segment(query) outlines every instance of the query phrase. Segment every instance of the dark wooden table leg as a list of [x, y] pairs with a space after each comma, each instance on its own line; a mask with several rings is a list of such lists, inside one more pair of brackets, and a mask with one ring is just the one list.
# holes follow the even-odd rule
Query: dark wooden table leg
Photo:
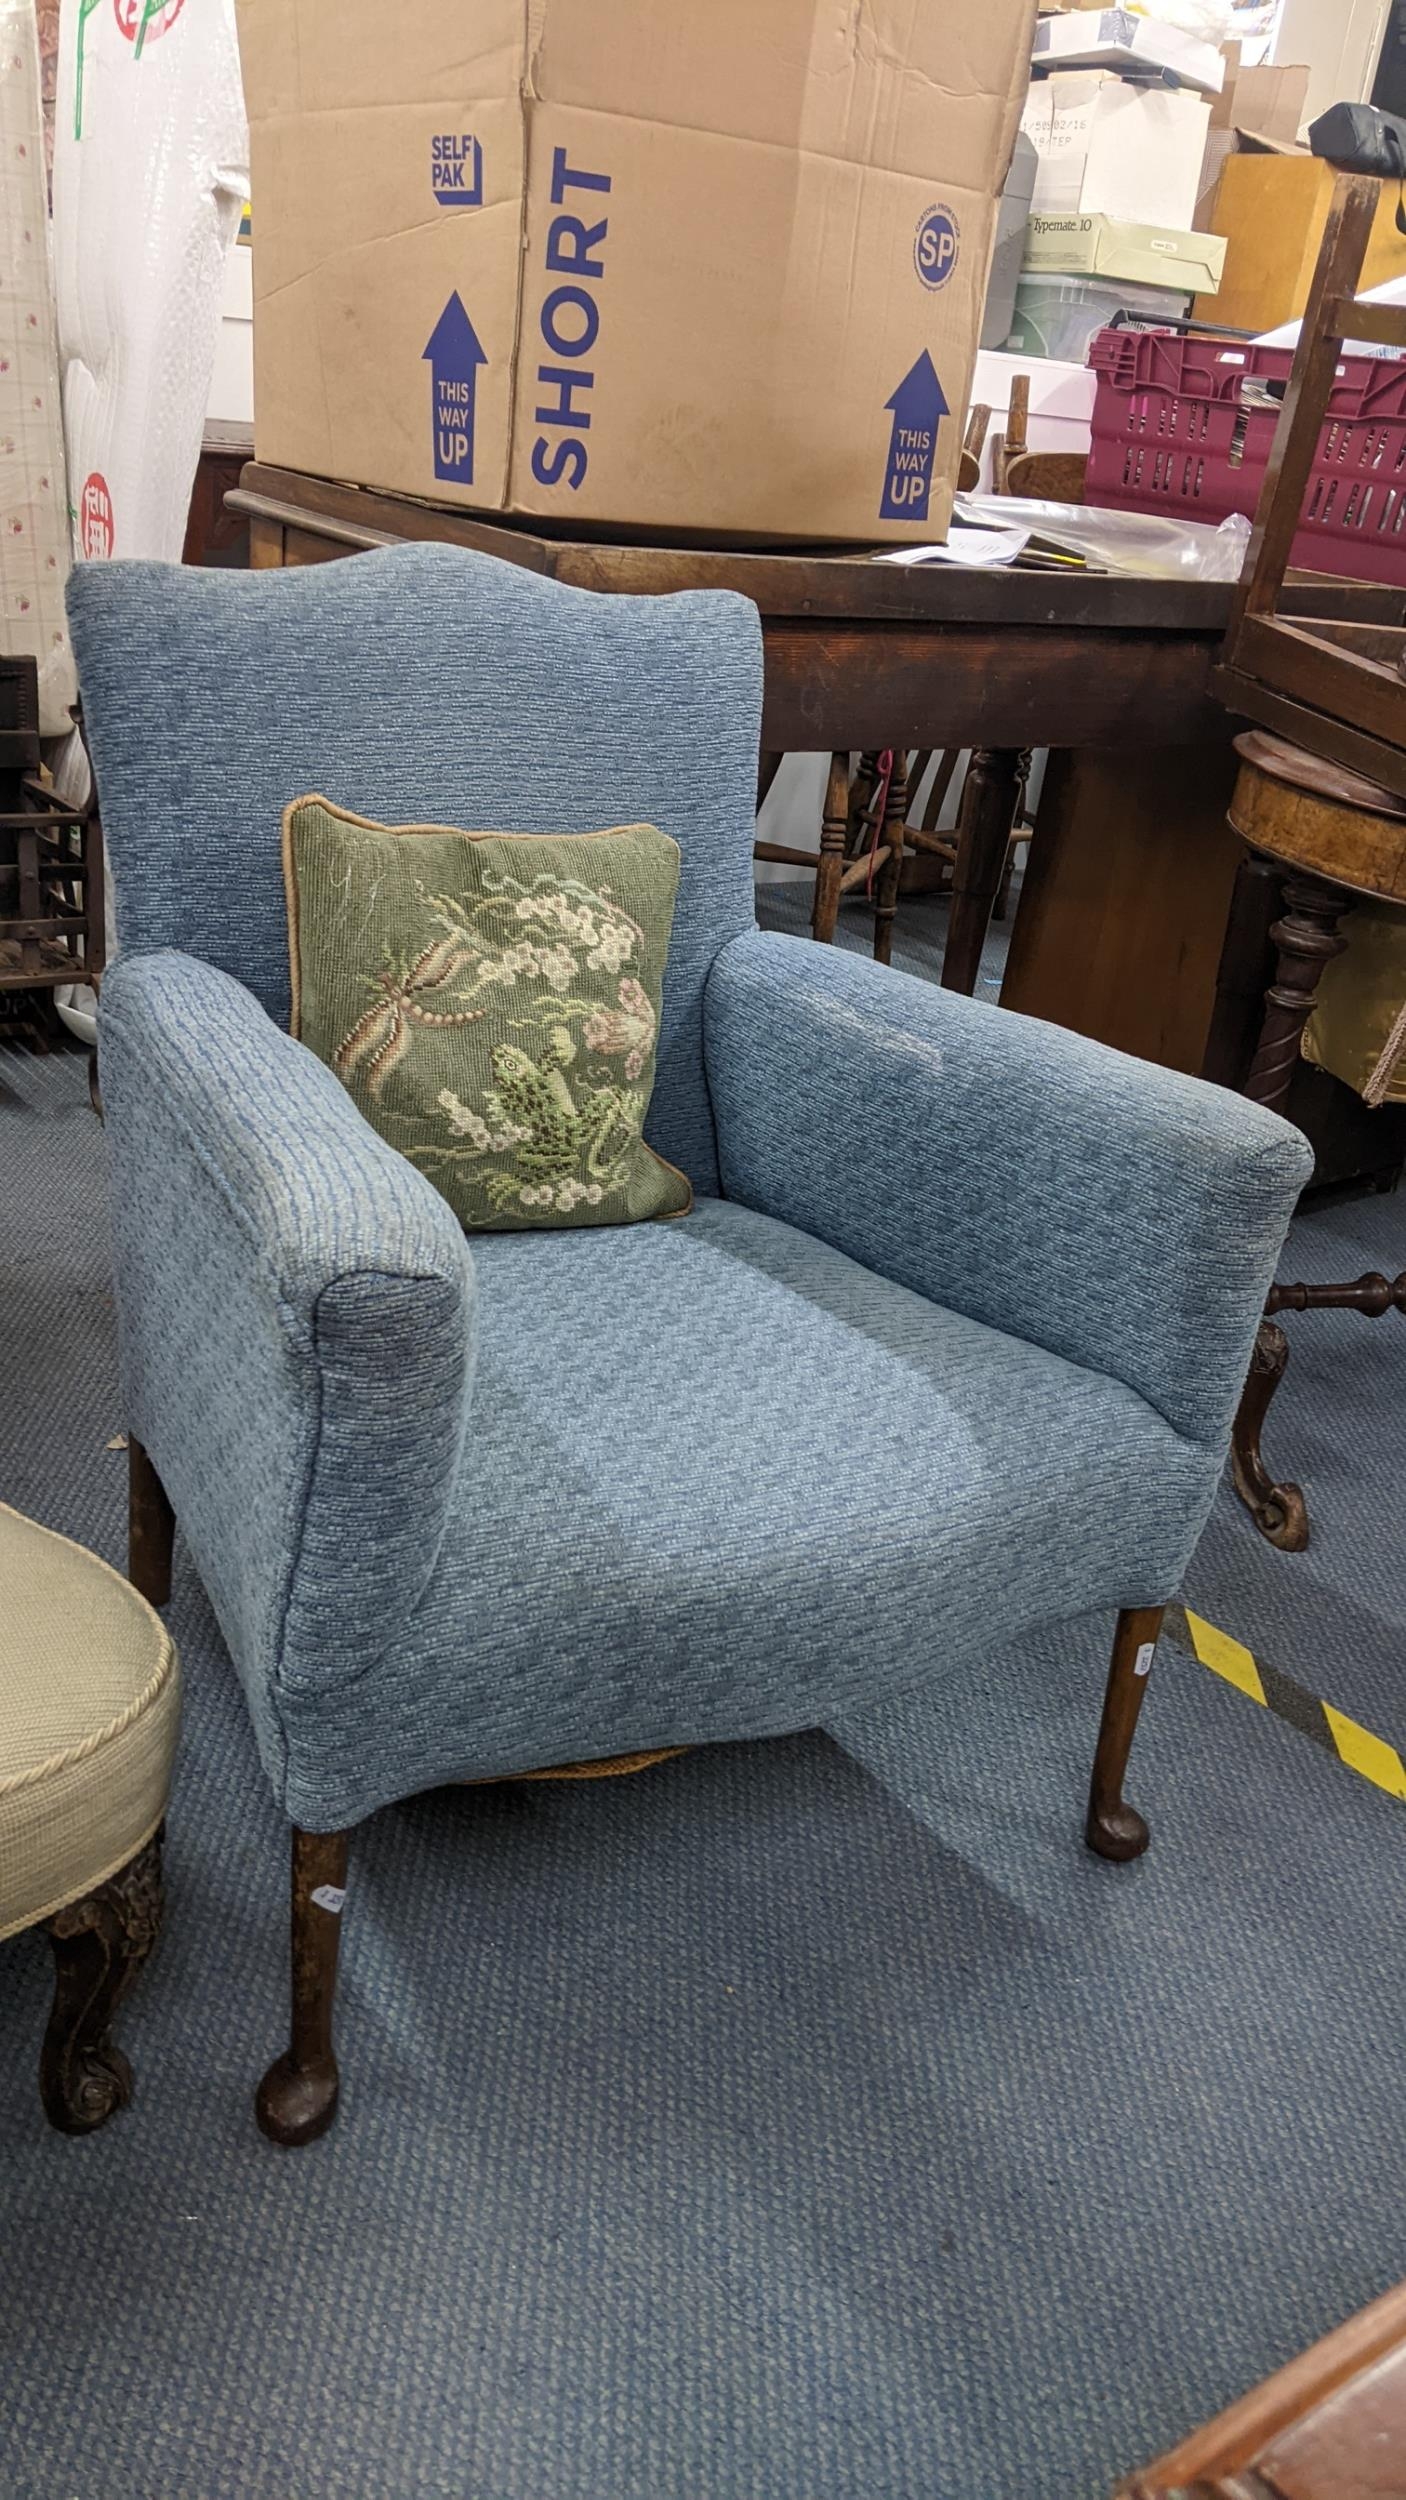
[[784, 751], [762, 750], [760, 754], [756, 805], [758, 814], [776, 778], [784, 758]]
[[981, 959], [1003, 873], [1020, 790], [1020, 750], [977, 748], [971, 755], [959, 813], [957, 858], [954, 869], [949, 926], [941, 976], [942, 986], [969, 996], [974, 993]]
[[1269, 933], [1283, 906], [1282, 869], [1262, 854], [1246, 853], [1237, 868], [1217, 971], [1214, 1003], [1198, 1074], [1237, 1093], [1243, 1091], [1264, 1022], [1266, 993], [1274, 977], [1275, 952]]
[[1323, 967], [1346, 948], [1337, 924], [1353, 906], [1353, 894], [1318, 877], [1293, 874], [1284, 879], [1284, 910], [1269, 932], [1276, 951], [1275, 977], [1267, 993], [1259, 1041], [1243, 1090], [1249, 1100], [1282, 1113], [1300, 1057], [1301, 1035], [1312, 1009]]
[[[1275, 976], [1267, 993], [1259, 1041], [1243, 1090], [1250, 1099], [1282, 1114], [1300, 1057], [1301, 1039], [1324, 966], [1345, 949], [1338, 925], [1354, 902], [1350, 892], [1315, 877], [1295, 874], [1284, 880], [1284, 910], [1269, 932], [1275, 951]], [[1250, 1370], [1232, 1432], [1232, 1474], [1236, 1489], [1262, 1535], [1282, 1551], [1299, 1552], [1309, 1544], [1309, 1524], [1302, 1488], [1289, 1481], [1276, 1481], [1265, 1463], [1260, 1442], [1267, 1413], [1287, 1366], [1289, 1345], [1282, 1329], [1268, 1314], [1260, 1324]], [[1276, 1287], [1268, 1310], [1284, 1306]]]

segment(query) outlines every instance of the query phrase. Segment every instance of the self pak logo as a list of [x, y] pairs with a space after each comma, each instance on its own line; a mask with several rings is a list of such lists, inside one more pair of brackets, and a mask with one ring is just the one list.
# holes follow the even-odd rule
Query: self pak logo
[[482, 205], [483, 194], [482, 151], [480, 142], [471, 133], [435, 133], [431, 139], [431, 182], [435, 203], [446, 207], [465, 207]]
[[924, 214], [917, 228], [914, 250], [915, 267], [920, 280], [928, 289], [937, 290], [947, 283], [956, 268], [960, 247], [960, 228], [954, 213], [946, 205], [934, 204]]

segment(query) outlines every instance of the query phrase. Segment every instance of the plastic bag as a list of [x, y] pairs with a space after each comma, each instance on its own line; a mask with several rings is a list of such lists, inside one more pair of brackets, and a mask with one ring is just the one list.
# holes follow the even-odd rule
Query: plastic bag
[[0, 649], [34, 657], [38, 670], [39, 726], [45, 738], [66, 732], [78, 686], [64, 613], [64, 583], [69, 567], [69, 537], [56, 325], [50, 278], [42, 125], [40, 60], [33, 0], [0, 0], [0, 236], [4, 249], [0, 351]]
[[1252, 527], [1245, 515], [1232, 514], [1217, 527], [1151, 514], [1015, 497], [970, 494], [957, 496], [954, 509], [958, 520], [995, 527], [1022, 528], [1056, 545], [1086, 556], [1092, 562], [1117, 572], [1151, 577], [1230, 582], [1239, 580]]

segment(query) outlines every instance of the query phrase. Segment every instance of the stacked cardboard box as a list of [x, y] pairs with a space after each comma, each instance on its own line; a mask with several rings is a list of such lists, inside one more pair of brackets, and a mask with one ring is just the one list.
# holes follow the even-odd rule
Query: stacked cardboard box
[[1011, 160], [1035, 27], [1035, 0], [863, 0], [711, 0], [708, 8], [662, 9], [655, 0], [463, 0], [239, 0], [238, 20], [253, 152], [255, 432], [260, 459], [363, 484], [568, 526], [868, 540], [940, 536], [950, 508], [1001, 187]]
[[1035, 72], [1021, 125], [1037, 150], [1038, 164], [1024, 264], [1009, 345], [1018, 352], [1079, 358], [1094, 332], [1119, 316], [1145, 326], [1184, 317], [1192, 292], [1214, 292], [1224, 252], [1213, 239], [1192, 232], [1216, 94], [1225, 68], [1219, 51], [1168, 26], [1125, 10], [1076, 8], [1040, 18], [1034, 54]]

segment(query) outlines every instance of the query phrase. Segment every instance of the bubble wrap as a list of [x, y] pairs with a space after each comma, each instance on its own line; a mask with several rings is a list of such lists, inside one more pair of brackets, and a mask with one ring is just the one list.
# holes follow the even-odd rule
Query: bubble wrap
[[247, 191], [247, 138], [232, 0], [64, 0], [60, 28], [54, 175], [55, 272], [75, 555], [180, 558], [213, 369], [224, 265]]
[[63, 596], [69, 553], [58, 352], [50, 268], [39, 51], [33, 0], [0, 0], [0, 650], [33, 655], [39, 664], [40, 730], [49, 737], [66, 731], [77, 678], [66, 631]]

